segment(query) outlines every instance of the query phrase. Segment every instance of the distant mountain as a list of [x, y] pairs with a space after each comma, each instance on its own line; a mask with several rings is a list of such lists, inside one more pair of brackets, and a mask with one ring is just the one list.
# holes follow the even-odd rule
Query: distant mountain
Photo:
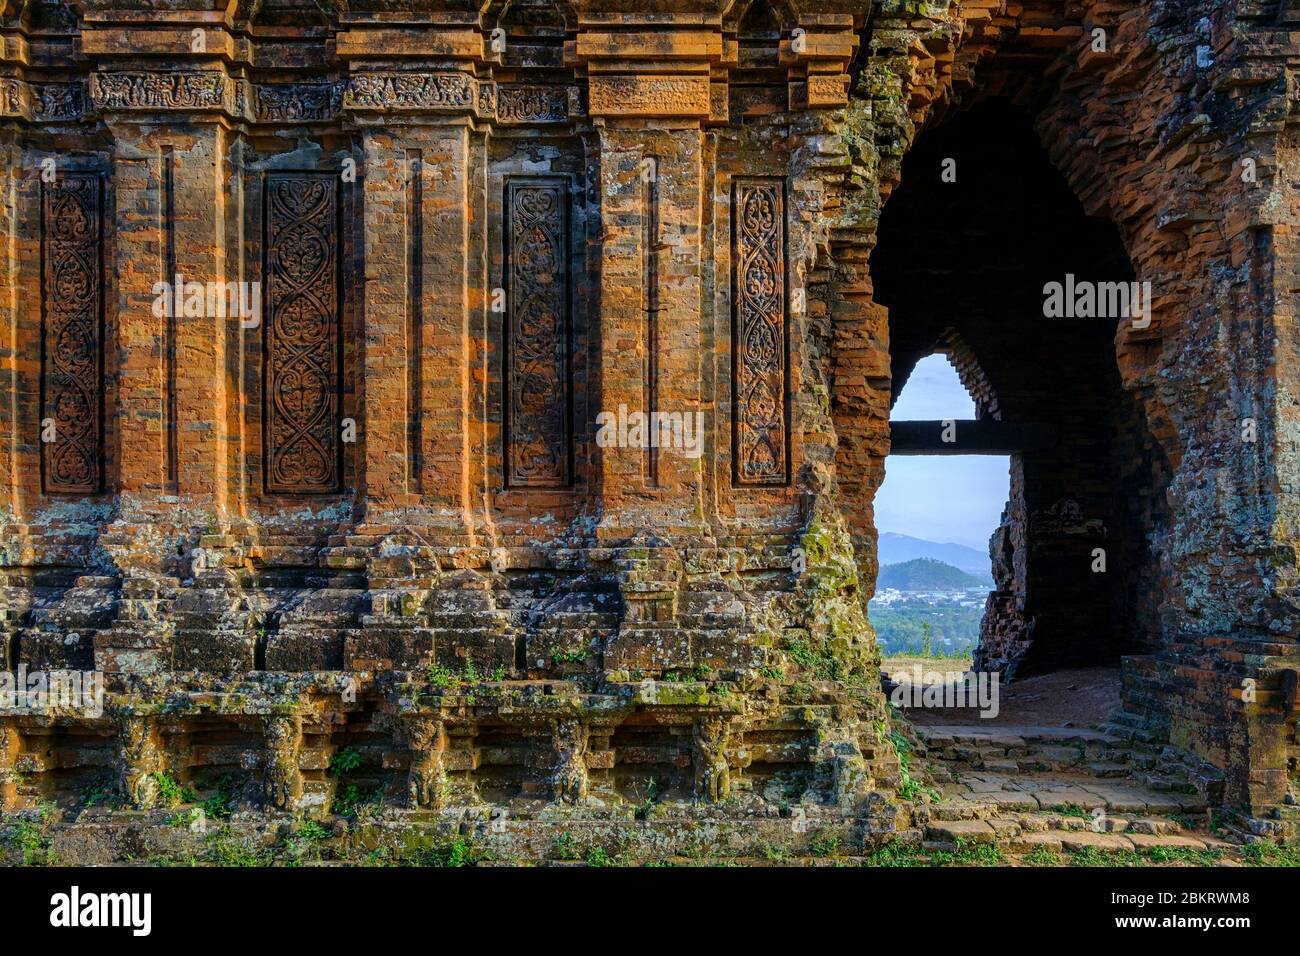
[[983, 578], [972, 575], [943, 562], [927, 558], [918, 558], [906, 562], [881, 566], [877, 582], [878, 589], [891, 588], [906, 591], [914, 591], [969, 588], [979, 587], [985, 583]]
[[991, 580], [991, 560], [988, 554], [963, 545], [952, 543], [939, 543], [887, 531], [879, 536], [878, 559], [881, 565], [896, 564], [920, 558], [928, 558], [938, 560], [971, 574], [979, 575], [982, 579]]

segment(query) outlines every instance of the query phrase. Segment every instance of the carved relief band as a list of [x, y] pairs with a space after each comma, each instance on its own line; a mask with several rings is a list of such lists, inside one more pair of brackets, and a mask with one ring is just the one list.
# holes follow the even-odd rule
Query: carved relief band
[[593, 75], [589, 79], [589, 111], [591, 115], [640, 116], [692, 116], [705, 117], [710, 114], [710, 83], [708, 75], [688, 76]]
[[733, 454], [735, 483], [742, 485], [782, 485], [788, 481], [787, 349], [783, 185], [777, 180], [738, 180], [734, 185], [733, 208], [733, 411]]
[[348, 108], [390, 110], [451, 108], [455, 109], [472, 108], [479, 102], [478, 82], [464, 72], [446, 73], [365, 73], [351, 77], [344, 95], [343, 105]]
[[42, 357], [42, 466], [44, 490], [48, 493], [91, 493], [99, 491], [102, 475], [102, 186], [98, 173], [68, 171], [43, 187], [44, 263]]
[[344, 89], [342, 83], [317, 84], [260, 85], [255, 87], [256, 119], [261, 122], [295, 122], [328, 120], [334, 118], [341, 108]]
[[498, 88], [497, 115], [499, 122], [506, 124], [561, 123], [568, 121], [568, 92], [564, 87], [547, 86], [503, 85]]
[[329, 172], [267, 173], [265, 185], [266, 260], [264, 273], [266, 288], [264, 415], [265, 483], [269, 493], [316, 493], [336, 491], [339, 486], [339, 429], [338, 408], [341, 379], [339, 310], [336, 177]]
[[567, 182], [562, 178], [511, 178], [506, 185], [506, 253], [508, 318], [505, 331], [505, 448], [507, 485], [517, 487], [562, 487], [569, 483], [570, 459], [568, 357], [568, 240]]
[[91, 78], [91, 98], [96, 108], [103, 109], [161, 110], [180, 109], [212, 109], [225, 107], [228, 79], [224, 73], [207, 71], [166, 73], [134, 72], [93, 74]]

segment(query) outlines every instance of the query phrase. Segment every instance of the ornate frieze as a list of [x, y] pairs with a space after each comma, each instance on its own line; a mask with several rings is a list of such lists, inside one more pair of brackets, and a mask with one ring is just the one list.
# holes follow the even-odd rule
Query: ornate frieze
[[734, 184], [733, 371], [734, 401], [733, 447], [735, 483], [742, 485], [780, 485], [788, 481], [787, 444], [785, 274], [783, 188], [778, 180], [740, 180]]
[[506, 187], [506, 261], [508, 270], [506, 344], [506, 482], [515, 487], [559, 487], [569, 484], [568, 344], [567, 181], [557, 177], [510, 179]]
[[364, 73], [353, 76], [348, 80], [343, 99], [343, 106], [350, 109], [389, 110], [474, 110], [480, 103], [480, 83], [472, 77], [463, 72], [430, 73], [385, 72], [381, 73]]
[[43, 226], [44, 264], [42, 358], [42, 482], [47, 493], [92, 493], [99, 490], [102, 476], [102, 188], [99, 174], [92, 172], [64, 172], [53, 182], [43, 184]]
[[40, 121], [55, 121], [81, 118], [85, 111], [85, 93], [83, 84], [79, 82], [68, 83], [32, 84], [16, 78], [0, 78], [0, 116]]
[[38, 119], [46, 120], [69, 119], [76, 119], [84, 114], [86, 107], [85, 89], [81, 82], [57, 84], [46, 84], [36, 87], [37, 97], [36, 113]]
[[569, 94], [567, 88], [559, 86], [515, 85], [499, 85], [498, 90], [496, 115], [501, 124], [538, 124], [567, 122], [569, 118]]
[[336, 491], [339, 483], [339, 433], [338, 408], [340, 384], [336, 175], [322, 172], [268, 173], [265, 192], [267, 301], [265, 390], [264, 399], [266, 489], [270, 492], [296, 494]]
[[259, 85], [255, 87], [255, 119], [260, 122], [279, 123], [330, 120], [338, 114], [342, 106], [344, 90], [344, 83], [315, 84]]
[[649, 116], [708, 116], [710, 112], [710, 83], [708, 75], [691, 76], [594, 75], [589, 78], [589, 110], [592, 115]]
[[97, 73], [91, 75], [91, 99], [97, 109], [122, 110], [201, 110], [226, 108], [227, 95], [234, 85], [224, 73], [212, 71], [198, 72], [141, 72]]

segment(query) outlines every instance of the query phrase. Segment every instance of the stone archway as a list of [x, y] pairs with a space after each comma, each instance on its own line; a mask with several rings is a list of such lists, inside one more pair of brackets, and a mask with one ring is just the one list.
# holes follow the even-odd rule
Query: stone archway
[[[1044, 289], [1054, 283], [1131, 291], [1134, 275], [1111, 223], [1085, 214], [1043, 152], [1023, 112], [1004, 102], [988, 101], [949, 117], [922, 136], [905, 161], [902, 183], [885, 206], [871, 263], [878, 299], [889, 308], [892, 380], [901, 385], [919, 356], [938, 350], [954, 352], [979, 398], [978, 423], [960, 423], [950, 441], [933, 445], [939, 454], [1011, 452], [1011, 496], [995, 548], [995, 585], [975, 666], [1009, 676], [1069, 666], [1115, 665], [1120, 654], [1153, 650], [1158, 642], [1159, 622], [1139, 599], [1159, 578], [1158, 561], [1166, 524], [1163, 458], [1121, 385], [1112, 345], [1118, 328], [1143, 321], [1120, 315], [1047, 316]], [[906, 436], [894, 425], [895, 446], [918, 429], [910, 422]], [[1105, 314], [1112, 303], [1101, 302], [1094, 311]]]
[[[1287, 788], [1288, 704], [1242, 699], [1243, 686], [1278, 687], [1278, 671], [1295, 668], [1291, 638], [1300, 628], [1294, 591], [1297, 500], [1289, 480], [1297, 464], [1276, 438], [1296, 389], [1293, 373], [1272, 367], [1270, 336], [1292, 341], [1296, 323], [1275, 292], [1274, 262], [1290, 262], [1292, 204], [1278, 200], [1288, 184], [1285, 82], [1263, 65], [1274, 50], [1266, 32], [1287, 11], [1273, 8], [1241, 16], [1229, 4], [1138, 7], [1121, 12], [1097, 3], [1083, 3], [1078, 19], [1066, 19], [1059, 4], [1039, 3], [1014, 16], [998, 3], [942, 11], [917, 20], [903, 4], [878, 3], [866, 32], [849, 115], [849, 147], [863, 174], [846, 178], [844, 227], [834, 248], [838, 283], [832, 306], [839, 334], [833, 409], [839, 441], [837, 470], [859, 558], [869, 575], [876, 570], [870, 505], [888, 448], [889, 322], [867, 262], [876, 240], [874, 221], [900, 180], [903, 160], [919, 133], [954, 108], [992, 96], [1018, 103], [1032, 115], [1039, 140], [1087, 214], [1113, 221], [1136, 276], [1155, 289], [1151, 325], [1121, 330], [1113, 342], [1124, 400], [1145, 423], [1168, 468], [1169, 544], [1147, 589], [1160, 595], [1144, 612], [1159, 620], [1157, 647], [1126, 664], [1124, 705], [1132, 720], [1227, 773], [1227, 800], [1256, 807], [1280, 805]], [[1266, 666], [1246, 665], [1247, 654], [1278, 655]], [[1104, 50], [1088, 41], [1102, 31]]]

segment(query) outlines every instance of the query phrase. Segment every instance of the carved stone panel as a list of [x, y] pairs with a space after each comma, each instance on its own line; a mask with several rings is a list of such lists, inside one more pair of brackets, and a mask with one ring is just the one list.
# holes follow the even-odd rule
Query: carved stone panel
[[264, 272], [266, 291], [264, 422], [265, 482], [268, 492], [294, 494], [331, 492], [339, 489], [340, 427], [338, 409], [341, 379], [340, 354], [336, 177], [328, 172], [268, 173], [265, 185], [266, 260]]
[[783, 187], [778, 180], [744, 180], [734, 183], [733, 370], [733, 452], [735, 484], [743, 485], [782, 485], [788, 482], [787, 348]]
[[570, 482], [570, 435], [568, 355], [568, 239], [567, 183], [562, 177], [511, 178], [506, 185], [506, 245], [508, 318], [505, 331], [506, 484], [513, 487], [563, 487]]
[[44, 490], [48, 493], [92, 493], [99, 490], [102, 476], [102, 188], [99, 174], [91, 172], [67, 172], [43, 186], [44, 302], [42, 345], [42, 465]]

